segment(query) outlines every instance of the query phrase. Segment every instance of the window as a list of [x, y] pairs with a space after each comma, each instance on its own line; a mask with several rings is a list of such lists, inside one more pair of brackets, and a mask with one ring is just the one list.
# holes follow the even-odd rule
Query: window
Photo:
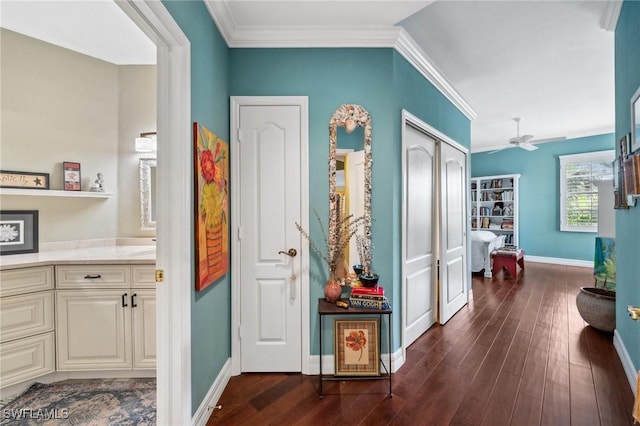
[[607, 180], [613, 178], [612, 164], [615, 154], [615, 150], [560, 156], [560, 215], [561, 231], [582, 232], [597, 232], [598, 208], [598, 197], [597, 188], [594, 183], [599, 180]]

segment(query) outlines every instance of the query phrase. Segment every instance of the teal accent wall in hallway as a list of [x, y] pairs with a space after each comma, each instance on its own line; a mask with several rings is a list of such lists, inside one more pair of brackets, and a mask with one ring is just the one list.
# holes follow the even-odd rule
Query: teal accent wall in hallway
[[[632, 321], [627, 313], [627, 305], [640, 306], [640, 203], [637, 207], [616, 211], [617, 292], [616, 311], [616, 330], [634, 364], [634, 373], [640, 369], [640, 321]], [[640, 86], [640, 1], [624, 1], [615, 34], [615, 66], [616, 140], [631, 131], [630, 98]]]
[[[468, 147], [470, 136], [469, 120], [400, 56], [391, 48], [370, 48], [366, 49], [231, 49], [231, 96], [309, 96], [309, 173], [310, 229], [313, 240], [321, 241], [321, 233], [313, 212], [314, 208], [324, 220], [328, 213], [328, 126], [331, 115], [341, 104], [350, 103], [360, 104], [371, 114], [373, 163], [372, 190], [373, 240], [375, 248], [373, 268], [380, 276], [394, 309], [394, 350], [400, 346], [401, 306], [400, 282], [401, 124], [401, 109], [405, 108], [463, 145]], [[322, 296], [322, 289], [327, 277], [326, 266], [312, 254], [310, 273], [311, 354], [318, 354], [316, 299]], [[326, 346], [331, 348], [332, 329], [327, 325]]]
[[534, 151], [512, 148], [491, 154], [487, 152], [476, 153], [471, 156], [471, 177], [507, 174], [522, 174], [519, 183], [519, 246], [525, 249], [526, 255], [575, 260], [594, 261], [595, 233], [572, 232], [560, 232], [560, 189], [559, 156], [565, 155], [614, 149], [615, 143], [613, 133], [553, 142], [538, 144], [538, 149]]
[[[229, 50], [202, 1], [163, 1], [164, 5], [190, 41], [191, 45], [191, 107], [192, 121], [200, 123], [229, 143]], [[190, 285], [192, 294], [191, 313], [191, 350], [192, 414], [196, 411], [231, 355], [230, 329], [231, 325], [230, 274], [228, 274], [201, 292], [195, 292], [195, 277]], [[171, 142], [192, 145], [192, 140]]]

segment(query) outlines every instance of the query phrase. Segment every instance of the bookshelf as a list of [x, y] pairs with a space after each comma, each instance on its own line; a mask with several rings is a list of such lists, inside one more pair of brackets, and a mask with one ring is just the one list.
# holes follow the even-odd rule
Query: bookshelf
[[519, 195], [518, 186], [520, 174], [512, 174], [508, 175], [502, 175], [478, 177], [471, 178], [471, 230], [487, 230], [499, 235], [505, 235], [505, 243], [518, 246], [518, 236], [519, 220], [518, 216], [519, 204]]

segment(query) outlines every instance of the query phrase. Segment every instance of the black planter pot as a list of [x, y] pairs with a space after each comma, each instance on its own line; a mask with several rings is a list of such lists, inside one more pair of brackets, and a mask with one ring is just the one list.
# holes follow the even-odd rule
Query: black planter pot
[[366, 287], [374, 287], [378, 284], [379, 276], [376, 274], [359, 274], [359, 279], [363, 286]]

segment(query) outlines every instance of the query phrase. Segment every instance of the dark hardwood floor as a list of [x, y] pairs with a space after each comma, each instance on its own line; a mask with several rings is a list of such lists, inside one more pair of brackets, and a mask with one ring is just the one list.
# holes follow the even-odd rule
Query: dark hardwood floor
[[318, 377], [295, 374], [248, 374], [232, 377], [219, 402], [222, 407], [212, 413], [207, 425], [320, 425], [331, 424], [354, 425], [577, 425], [593, 425], [620, 426], [632, 424], [633, 395], [612, 342], [612, 335], [600, 332], [585, 324], [576, 309], [575, 297], [580, 287], [592, 284], [592, 269], [529, 262], [514, 280], [501, 271], [492, 280], [473, 275], [473, 300], [444, 326], [435, 325], [408, 348], [406, 362], [393, 377], [393, 398], [386, 394], [388, 383], [384, 381], [344, 381], [324, 383], [325, 398], [318, 399]]

